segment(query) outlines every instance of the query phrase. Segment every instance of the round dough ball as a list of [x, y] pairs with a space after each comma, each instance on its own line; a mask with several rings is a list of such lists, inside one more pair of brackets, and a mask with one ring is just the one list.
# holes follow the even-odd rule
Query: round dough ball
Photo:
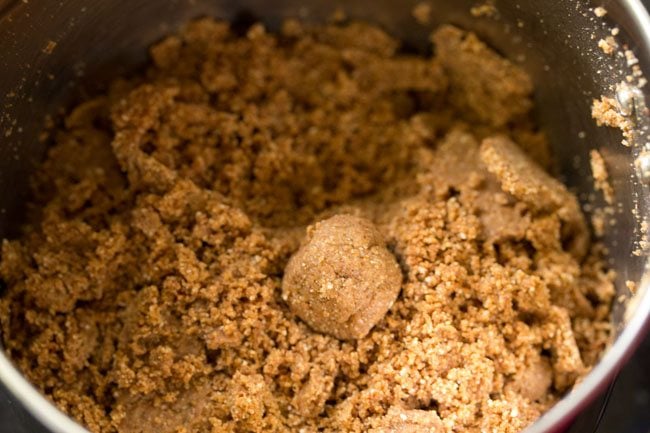
[[285, 270], [282, 286], [283, 297], [293, 312], [315, 330], [342, 339], [356, 339], [364, 337], [385, 314], [398, 296], [402, 280], [401, 270], [394, 256], [387, 250], [383, 237], [371, 222], [366, 219], [349, 215], [337, 215], [308, 227], [307, 235], [300, 248], [291, 258]]

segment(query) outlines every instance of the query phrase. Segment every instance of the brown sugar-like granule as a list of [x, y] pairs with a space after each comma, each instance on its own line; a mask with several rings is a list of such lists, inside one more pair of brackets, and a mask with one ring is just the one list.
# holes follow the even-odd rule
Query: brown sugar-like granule
[[[529, 116], [532, 86], [526, 74], [470, 34], [446, 25], [433, 35], [435, 57], [401, 54], [398, 42], [377, 27], [361, 23], [309, 27], [288, 20], [276, 35], [255, 24], [242, 35], [224, 23], [203, 18], [150, 48], [151, 65], [136, 78], [115, 80], [106, 94], [74, 107], [54, 134], [47, 158], [35, 177], [29, 221], [19, 239], [3, 241], [0, 274], [5, 286], [0, 303], [0, 324], [6, 352], [27, 377], [61, 409], [95, 433], [420, 431], [519, 432], [553, 404], [596, 363], [609, 338], [609, 316], [614, 290], [598, 244], [591, 242], [575, 197], [532, 161], [548, 161], [546, 143]], [[339, 213], [371, 221], [400, 267], [402, 280], [396, 301], [363, 338], [342, 340], [314, 330], [296, 315], [282, 296], [282, 277], [290, 257], [300, 248], [307, 226]]]

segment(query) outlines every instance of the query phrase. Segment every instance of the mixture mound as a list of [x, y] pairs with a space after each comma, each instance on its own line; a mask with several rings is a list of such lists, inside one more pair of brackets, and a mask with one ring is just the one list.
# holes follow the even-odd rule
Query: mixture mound
[[[115, 80], [106, 94], [75, 107], [52, 135], [52, 147], [35, 178], [29, 218], [20, 239], [3, 241], [0, 274], [5, 286], [0, 303], [0, 321], [5, 350], [24, 374], [65, 412], [96, 433], [283, 432], [517, 432], [533, 422], [593, 366], [608, 341], [610, 306], [614, 291], [601, 246], [593, 242], [575, 196], [547, 173], [551, 163], [545, 138], [530, 119], [532, 82], [521, 69], [495, 53], [473, 34], [445, 25], [432, 34], [434, 54], [427, 57], [400, 52], [400, 43], [375, 26], [357, 22], [310, 27], [288, 20], [277, 35], [258, 24], [240, 32], [226, 23], [203, 18], [150, 48], [151, 65], [137, 77]], [[340, 285], [363, 302], [369, 289], [388, 294], [370, 318], [343, 298], [326, 298], [318, 317], [287, 296], [307, 289], [328, 272], [315, 257], [331, 260], [346, 273]], [[349, 237], [335, 245], [371, 249], [383, 266], [356, 265], [363, 252], [342, 254], [330, 243], [320, 249], [321, 235], [305, 240], [305, 233], [322, 230]], [[332, 306], [354, 310], [362, 325], [332, 325], [320, 333], [299, 317], [329, 319]], [[301, 266], [292, 266], [283, 292], [284, 269], [302, 245], [310, 251], [294, 261], [309, 264], [309, 274], [301, 275]], [[347, 224], [358, 224], [354, 236], [346, 234]], [[341, 224], [316, 224], [332, 218]]]

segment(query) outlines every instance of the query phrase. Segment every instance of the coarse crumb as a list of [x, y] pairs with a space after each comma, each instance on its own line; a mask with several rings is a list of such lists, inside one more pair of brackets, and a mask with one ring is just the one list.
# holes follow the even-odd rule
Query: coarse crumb
[[630, 280], [627, 280], [625, 283], [626, 287], [629, 289], [630, 293], [634, 295], [635, 294], [637, 290], [637, 286], [635, 282]]
[[638, 64], [639, 63], [638, 59], [634, 53], [633, 51], [628, 49], [624, 51], [624, 52], [626, 59], [627, 66], [631, 67]]
[[[532, 90], [532, 83], [529, 76], [521, 69], [499, 55], [489, 48], [472, 33], [468, 33], [452, 26], [447, 25], [442, 27], [433, 34], [432, 38], [437, 50], [437, 56], [450, 78], [449, 100], [455, 107], [471, 115], [481, 122], [486, 122], [495, 127], [502, 127], [509, 122], [515, 122], [528, 113], [532, 105], [530, 97]], [[481, 70], [482, 74], [476, 74], [476, 70]]]
[[[3, 241], [0, 276], [6, 287], [0, 300], [0, 325], [7, 353], [28, 378], [60, 408], [95, 433], [423, 431], [514, 432], [524, 429], [567, 392], [598, 360], [610, 337], [610, 309], [615, 293], [600, 243], [592, 243], [575, 196], [547, 173], [548, 144], [531, 119], [531, 81], [521, 69], [497, 54], [472, 34], [447, 25], [435, 31], [435, 57], [401, 53], [397, 41], [377, 27], [360, 22], [315, 27], [288, 20], [277, 35], [256, 24], [241, 36], [223, 22], [202, 18], [151, 47], [151, 63], [142, 75], [113, 82], [107, 93], [76, 106], [52, 134], [53, 145], [35, 179], [28, 223], [19, 239]], [[283, 298], [282, 281], [289, 258], [308, 242], [307, 227], [338, 214], [358, 217], [375, 239], [397, 261], [402, 280], [396, 300], [363, 337], [346, 341], [312, 329]], [[342, 281], [368, 280], [345, 267]], [[356, 240], [344, 241], [346, 249], [366, 245]]]
[[44, 54], [48, 54], [48, 55], [53, 53], [57, 45], [57, 44], [55, 41], [51, 40], [49, 40], [46, 44], [42, 51]]
[[602, 192], [605, 202], [609, 205], [613, 205], [614, 201], [614, 191], [609, 181], [609, 174], [604, 160], [600, 152], [593, 148], [590, 152], [590, 164], [593, 178], [594, 178], [594, 189]]
[[422, 25], [426, 25], [430, 24], [431, 20], [432, 8], [430, 4], [426, 2], [419, 2], [413, 7], [412, 11], [412, 15], [418, 23]]
[[306, 236], [301, 246], [289, 261], [285, 269], [282, 284], [282, 296], [294, 313], [316, 330], [343, 339], [357, 339], [366, 336], [372, 327], [382, 319], [397, 297], [400, 290], [402, 279], [401, 271], [394, 257], [387, 249], [382, 235], [371, 222], [364, 218], [351, 215], [336, 215], [307, 228]]
[[604, 7], [600, 6], [595, 8], [594, 7], [593, 13], [598, 17], [603, 17], [608, 13], [606, 9]]
[[369, 430], [369, 433], [419, 433], [425, 431], [431, 433], [440, 433], [445, 431], [445, 428], [435, 411], [428, 410], [408, 409], [402, 409], [392, 406], [384, 417], [380, 420], [380, 426]]
[[608, 55], [612, 55], [616, 50], [618, 47], [618, 45], [615, 39], [611, 36], [607, 36], [607, 37], [598, 41], [598, 46], [603, 52], [604, 53]]
[[602, 238], [606, 233], [607, 224], [608, 216], [605, 208], [599, 207], [593, 210], [591, 217], [591, 222], [594, 234], [598, 238]]

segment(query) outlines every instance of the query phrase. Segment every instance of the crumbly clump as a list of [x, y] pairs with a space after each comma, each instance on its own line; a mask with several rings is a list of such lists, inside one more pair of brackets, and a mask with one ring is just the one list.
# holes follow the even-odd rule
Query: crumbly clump
[[594, 8], [593, 13], [598, 17], [603, 17], [609, 12], [603, 7], [599, 6], [599, 7]]
[[605, 161], [599, 150], [594, 149], [590, 151], [590, 164], [593, 178], [594, 178], [594, 189], [602, 192], [605, 202], [609, 205], [614, 205], [614, 190], [609, 180], [609, 175]]
[[402, 278], [401, 270], [394, 257], [387, 249], [383, 237], [369, 220], [355, 216], [342, 214], [334, 216], [307, 228], [307, 233], [301, 246], [289, 261], [285, 269], [282, 284], [282, 296], [293, 312], [316, 330], [341, 339], [355, 339], [365, 337], [373, 326], [382, 319], [399, 294]]
[[613, 36], [607, 36], [607, 37], [598, 41], [598, 46], [605, 54], [610, 55], [614, 54], [616, 50], [618, 47], [618, 45], [616, 41]]
[[[379, 29], [363, 23], [308, 28], [289, 20], [277, 36], [256, 24], [239, 36], [228, 24], [204, 18], [151, 48], [152, 65], [138, 78], [116, 80], [107, 94], [79, 105], [66, 118], [35, 181], [31, 218], [20, 239], [3, 242], [0, 275], [6, 286], [0, 305], [0, 322], [6, 350], [19, 369], [64, 411], [96, 433], [418, 431], [424, 425], [441, 432], [517, 432], [532, 422], [593, 366], [608, 341], [610, 304], [615, 293], [598, 244], [591, 244], [576, 199], [534, 162], [548, 167], [547, 143], [529, 118], [531, 83], [525, 74], [470, 34], [446, 25], [435, 33], [435, 58], [399, 54], [399, 43]], [[282, 298], [281, 281], [289, 257], [298, 249], [307, 224], [339, 213], [361, 216], [374, 223], [397, 258], [404, 275], [400, 295], [382, 320], [363, 338], [346, 342], [314, 331], [294, 315]]]
[[598, 126], [605, 126], [620, 129], [624, 138], [623, 143], [629, 146], [633, 141], [633, 124], [630, 119], [625, 117], [622, 113], [620, 105], [615, 99], [603, 96], [599, 100], [595, 98], [592, 102], [592, 117], [596, 122]]
[[471, 7], [470, 10], [471, 15], [475, 17], [486, 17], [491, 18], [496, 16], [498, 12], [493, 0], [488, 0], [477, 4]]

